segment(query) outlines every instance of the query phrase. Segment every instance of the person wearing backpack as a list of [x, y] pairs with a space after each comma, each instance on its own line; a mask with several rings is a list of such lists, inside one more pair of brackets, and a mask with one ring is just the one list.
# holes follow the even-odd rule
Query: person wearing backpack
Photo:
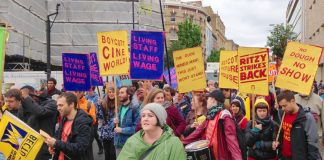
[[[248, 160], [278, 160], [276, 151], [272, 147], [276, 140], [276, 136], [279, 128], [277, 123], [272, 120], [270, 115], [269, 106], [266, 100], [264, 99], [257, 99], [254, 105], [255, 119], [254, 123], [251, 119], [246, 128], [245, 135], [246, 144], [248, 147]], [[253, 123], [255, 124], [253, 128]]]
[[283, 119], [282, 128], [282, 132], [279, 142], [275, 143], [273, 148], [277, 148], [279, 145], [279, 155], [280, 159], [285, 160], [321, 160], [322, 158], [319, 152], [318, 145], [318, 141], [317, 126], [314, 117], [309, 109], [305, 109], [299, 104], [297, 104], [293, 92], [288, 90], [286, 90], [281, 92], [278, 96], [278, 101], [279, 105], [284, 109], [285, 115]]
[[224, 104], [225, 98], [223, 93], [219, 90], [215, 90], [207, 95], [208, 99], [207, 100], [207, 108], [208, 110], [207, 115], [207, 119], [204, 123], [197, 127], [195, 131], [188, 136], [181, 139], [183, 144], [188, 144], [197, 141], [201, 139], [206, 139], [210, 141], [210, 145], [214, 158], [218, 160], [244, 160], [238, 141], [237, 132], [237, 127], [231, 114], [228, 110], [224, 108]]

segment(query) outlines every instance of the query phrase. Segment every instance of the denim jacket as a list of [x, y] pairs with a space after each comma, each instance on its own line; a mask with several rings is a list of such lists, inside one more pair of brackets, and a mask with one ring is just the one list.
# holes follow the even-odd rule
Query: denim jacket
[[121, 106], [119, 106], [118, 111], [118, 120], [123, 122], [118, 124], [121, 125], [118, 127], [122, 128], [122, 132], [120, 133], [115, 133], [114, 140], [114, 144], [116, 147], [117, 148], [122, 148], [123, 146], [126, 142], [128, 138], [132, 136], [135, 132], [135, 128], [138, 122], [139, 118], [139, 109], [137, 106], [133, 106], [132, 103], [130, 103], [129, 108], [126, 112], [122, 120], [121, 119]]

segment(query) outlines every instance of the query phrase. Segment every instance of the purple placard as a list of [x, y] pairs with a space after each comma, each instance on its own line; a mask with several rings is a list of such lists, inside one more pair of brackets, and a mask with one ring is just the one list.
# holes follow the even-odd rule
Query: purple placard
[[90, 55], [90, 66], [91, 82], [91, 86], [103, 86], [103, 81], [101, 75], [100, 77], [99, 68], [97, 56], [95, 52], [91, 52]]
[[161, 80], [163, 76], [163, 71], [164, 61], [163, 57], [164, 53], [164, 32], [158, 32], [138, 31], [131, 31], [131, 46], [130, 71], [130, 75], [131, 79], [152, 80]]
[[176, 89], [178, 86], [177, 81], [175, 68], [174, 67], [170, 69], [171, 80], [171, 84], [170, 85], [169, 78], [168, 70], [165, 70], [164, 73], [164, 77], [167, 83], [174, 89]]
[[90, 77], [89, 55], [90, 54], [84, 54], [66, 53], [62, 53], [62, 65], [63, 71], [64, 89], [67, 91], [89, 91], [91, 86]]

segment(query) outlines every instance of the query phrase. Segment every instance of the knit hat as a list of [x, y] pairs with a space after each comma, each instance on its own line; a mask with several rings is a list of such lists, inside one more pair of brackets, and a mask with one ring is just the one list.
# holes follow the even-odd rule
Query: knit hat
[[207, 97], [211, 97], [218, 101], [219, 102], [224, 103], [225, 99], [225, 97], [223, 93], [221, 92], [223, 91], [221, 91], [217, 89], [218, 90], [213, 90], [211, 93], [207, 94]]
[[167, 113], [164, 107], [161, 105], [157, 103], [150, 103], [148, 104], [147, 104], [142, 108], [141, 113], [145, 110], [149, 110], [155, 114], [157, 118], [159, 126], [164, 127], [166, 125]]
[[239, 105], [240, 110], [242, 111], [244, 115], [246, 115], [245, 106], [243, 101], [242, 98], [238, 97], [234, 97], [236, 98], [231, 102], [231, 104], [235, 103]]
[[[256, 109], [259, 108], [264, 108], [268, 109], [268, 111], [269, 111], [269, 106], [269, 105], [265, 99], [261, 98], [259, 99], [257, 99], [254, 105], [254, 109], [255, 107], [254, 111], [256, 112]], [[268, 112], [268, 114], [270, 113]]]

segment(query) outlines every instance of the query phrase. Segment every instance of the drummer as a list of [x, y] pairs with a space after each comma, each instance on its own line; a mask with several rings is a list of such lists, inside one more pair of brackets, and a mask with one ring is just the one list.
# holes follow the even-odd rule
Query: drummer
[[188, 144], [197, 141], [201, 139], [206, 139], [210, 141], [210, 145], [212, 148], [212, 152], [215, 159], [238, 160], [243, 160], [242, 156], [237, 139], [236, 134], [235, 125], [231, 113], [226, 109], [224, 109], [224, 102], [225, 98], [223, 94], [220, 90], [215, 90], [207, 95], [208, 99], [207, 100], [207, 120], [203, 124], [196, 128], [196, 130], [187, 137], [183, 138], [182, 141], [184, 144]]
[[207, 98], [204, 92], [195, 92], [194, 94], [193, 92], [193, 97], [191, 103], [191, 110], [188, 114], [187, 118], [186, 119], [186, 127], [184, 132], [183, 135], [185, 137], [189, 135], [191, 133], [200, 125], [206, 120], [207, 110]]
[[118, 160], [127, 160], [150, 159], [159, 159], [168, 160], [166, 159], [175, 160], [186, 160], [186, 154], [183, 146], [178, 138], [172, 134], [172, 129], [166, 125], [167, 114], [164, 108], [160, 104], [154, 103], [150, 103], [145, 105], [141, 111], [141, 125], [142, 129], [134, 135], [128, 139], [117, 159]]

